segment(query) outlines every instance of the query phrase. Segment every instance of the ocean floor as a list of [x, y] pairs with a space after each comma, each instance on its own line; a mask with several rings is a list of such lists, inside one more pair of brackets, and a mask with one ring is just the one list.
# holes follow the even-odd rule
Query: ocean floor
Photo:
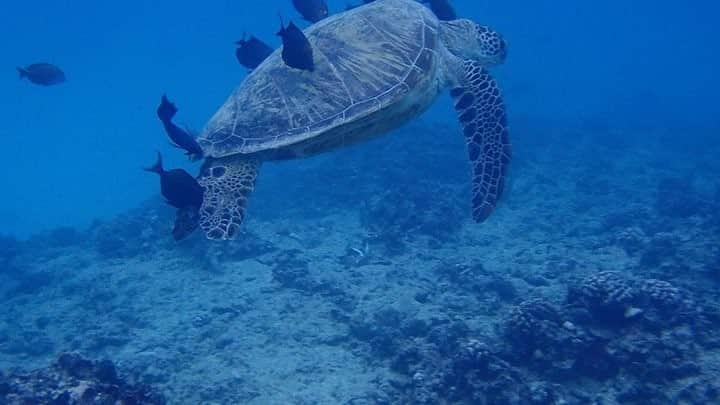
[[515, 159], [506, 198], [485, 224], [470, 222], [468, 183], [462, 141], [453, 129], [425, 123], [366, 145], [304, 161], [273, 164], [261, 176], [243, 233], [235, 242], [210, 243], [197, 234], [179, 244], [169, 238], [173, 212], [157, 198], [110, 221], [99, 221], [85, 230], [60, 229], [20, 242], [8, 237], [0, 241], [0, 370], [34, 369], [50, 365], [61, 352], [75, 351], [91, 359], [112, 359], [121, 375], [132, 375], [162, 393], [170, 404], [432, 404], [436, 403], [523, 404], [708, 403], [720, 399], [720, 183], [719, 145], [669, 145], [673, 134], [645, 128], [628, 128], [619, 133], [586, 123], [569, 129], [516, 128], [513, 133], [538, 133], [515, 139]]

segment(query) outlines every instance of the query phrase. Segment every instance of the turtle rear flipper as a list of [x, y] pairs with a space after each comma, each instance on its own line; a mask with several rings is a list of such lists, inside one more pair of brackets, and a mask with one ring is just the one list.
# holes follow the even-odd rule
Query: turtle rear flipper
[[199, 212], [199, 224], [209, 239], [222, 240], [233, 239], [236, 235], [244, 218], [249, 197], [253, 190], [260, 163], [232, 156], [224, 159], [210, 159], [205, 163], [198, 181], [204, 189], [204, 196], [202, 205]]
[[478, 62], [466, 59], [463, 63], [464, 78], [461, 82], [461, 86], [450, 90], [455, 102], [455, 106], [467, 143], [469, 157], [472, 168], [472, 214], [475, 221], [482, 222], [490, 215], [503, 191], [504, 183], [511, 152], [507, 128], [505, 107], [498, 86], [487, 70]]

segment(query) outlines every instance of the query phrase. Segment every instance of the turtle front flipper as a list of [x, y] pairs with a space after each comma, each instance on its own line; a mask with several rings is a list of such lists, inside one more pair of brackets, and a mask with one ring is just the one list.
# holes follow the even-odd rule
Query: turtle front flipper
[[204, 196], [202, 205], [199, 212], [199, 224], [209, 239], [222, 240], [233, 239], [237, 234], [244, 218], [249, 197], [253, 190], [259, 167], [258, 162], [235, 157], [231, 157], [223, 159], [208, 159], [202, 169], [198, 181], [204, 189]]
[[472, 168], [472, 213], [475, 221], [482, 222], [490, 215], [503, 191], [505, 177], [511, 153], [507, 128], [505, 107], [497, 84], [486, 69], [478, 62], [466, 59], [463, 63], [464, 78], [460, 81], [460, 86], [452, 89], [451, 94], [454, 99], [456, 110], [467, 142], [469, 157]]

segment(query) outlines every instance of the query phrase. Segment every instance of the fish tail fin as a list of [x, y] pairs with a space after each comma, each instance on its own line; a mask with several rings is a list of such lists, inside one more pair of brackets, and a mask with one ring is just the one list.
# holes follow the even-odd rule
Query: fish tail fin
[[19, 78], [22, 79], [27, 76], [27, 72], [24, 68], [18, 67], [16, 68], [19, 74]]
[[169, 122], [174, 117], [178, 110], [176, 106], [167, 98], [165, 94], [162, 94], [161, 102], [157, 110], [157, 114], [160, 120], [164, 122]]
[[275, 34], [278, 36], [282, 36], [285, 32], [286, 28], [285, 27], [284, 20], [280, 11], [278, 11], [278, 16], [280, 23], [280, 28], [278, 32]]
[[157, 152], [157, 158], [155, 163], [152, 167], [144, 168], [145, 171], [152, 172], [159, 174], [162, 174], [164, 171], [162, 161], [162, 157], [160, 153], [161, 152]]
[[244, 44], [247, 42], [246, 37], [247, 36], [246, 32], [243, 32], [242, 38], [234, 43], [237, 45], [240, 46], [246, 45]]

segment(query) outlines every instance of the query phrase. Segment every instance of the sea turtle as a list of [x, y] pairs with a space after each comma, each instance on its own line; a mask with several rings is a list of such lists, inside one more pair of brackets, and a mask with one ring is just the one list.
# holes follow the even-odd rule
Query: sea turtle
[[466, 19], [441, 21], [427, 8], [414, 0], [378, 0], [343, 13], [329, 17], [307, 28], [304, 32], [313, 47], [314, 71], [294, 69], [283, 63], [280, 50], [274, 52], [246, 78], [210, 120], [198, 139], [206, 158], [197, 180], [204, 189], [204, 199], [198, 215], [178, 215], [178, 218], [199, 218], [199, 224], [209, 239], [232, 239], [240, 228], [261, 162], [306, 157], [378, 136], [405, 123], [425, 111], [444, 88], [450, 89], [467, 144], [472, 171], [472, 216], [479, 223], [488, 217], [501, 194], [510, 154], [505, 108], [496, 83], [485, 68], [504, 61], [507, 45], [498, 33]]

